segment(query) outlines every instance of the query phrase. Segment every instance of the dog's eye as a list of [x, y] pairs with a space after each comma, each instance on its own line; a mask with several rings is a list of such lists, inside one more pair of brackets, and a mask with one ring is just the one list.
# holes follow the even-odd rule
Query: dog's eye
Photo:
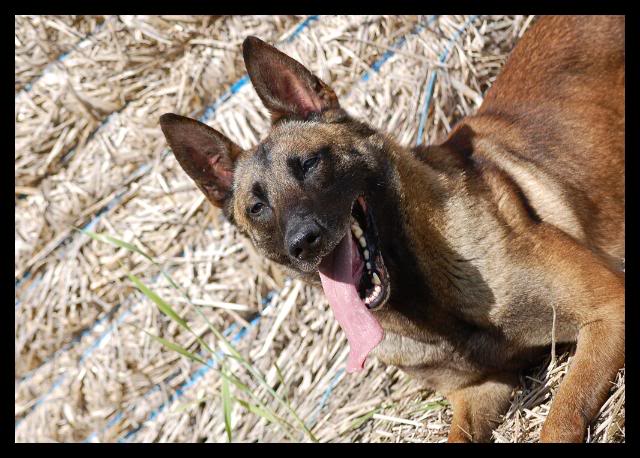
[[303, 171], [304, 175], [305, 174], [317, 164], [319, 160], [319, 156], [314, 156], [304, 161], [302, 165]]
[[250, 213], [254, 215], [259, 215], [262, 211], [264, 207], [264, 204], [260, 202], [256, 202], [250, 209]]

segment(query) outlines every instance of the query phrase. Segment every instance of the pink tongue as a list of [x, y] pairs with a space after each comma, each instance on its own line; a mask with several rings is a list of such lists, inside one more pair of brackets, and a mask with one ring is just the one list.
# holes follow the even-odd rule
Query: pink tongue
[[357, 248], [350, 233], [343, 239], [334, 251], [323, 260], [320, 266], [319, 271], [323, 289], [335, 316], [346, 335], [350, 346], [350, 352], [347, 363], [347, 372], [357, 372], [363, 369], [365, 360], [370, 351], [379, 344], [383, 337], [383, 331], [380, 325], [360, 298], [355, 283], [360, 277], [361, 261], [354, 258], [354, 253], [357, 257]]

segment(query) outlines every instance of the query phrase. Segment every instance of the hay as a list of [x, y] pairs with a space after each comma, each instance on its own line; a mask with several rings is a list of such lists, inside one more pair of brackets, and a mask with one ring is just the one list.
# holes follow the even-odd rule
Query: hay
[[[348, 345], [321, 291], [286, 279], [278, 267], [261, 258], [203, 198], [168, 152], [158, 125], [158, 115], [170, 111], [201, 117], [244, 147], [254, 145], [268, 130], [268, 115], [252, 88], [241, 79], [245, 73], [239, 46], [246, 35], [258, 35], [304, 63], [335, 89], [344, 107], [406, 143], [416, 143], [422, 114], [429, 99], [422, 141], [432, 143], [443, 137], [455, 122], [478, 107], [517, 39], [532, 22], [530, 17], [408, 16], [323, 16], [316, 20], [293, 16], [245, 17], [120, 16], [116, 17], [16, 17], [16, 232], [15, 393], [16, 441], [226, 441], [219, 395], [220, 373], [178, 356], [150, 339], [139, 327], [198, 352], [195, 338], [167, 318], [125, 278], [131, 270], [183, 314], [207, 343], [216, 344], [203, 321], [146, 258], [90, 239], [71, 228], [87, 225], [93, 230], [113, 235], [146, 249], [188, 293], [218, 329], [229, 329], [230, 339], [245, 326], [247, 334], [235, 340], [236, 348], [267, 376], [267, 381], [288, 399], [320, 441], [402, 442], [446, 440], [452, 411], [440, 395], [421, 390], [401, 372], [372, 359], [358, 376], [343, 373]], [[549, 360], [527, 375], [494, 439], [501, 442], [536, 441], [553, 393], [567, 368], [566, 353], [547, 371]], [[590, 432], [589, 442], [624, 442], [624, 369]], [[235, 404], [232, 413], [234, 441], [290, 441], [282, 429]], [[264, 400], [267, 391], [239, 368], [233, 371]], [[286, 418], [283, 409], [273, 402], [269, 407]], [[457, 40], [450, 40], [465, 25]]]

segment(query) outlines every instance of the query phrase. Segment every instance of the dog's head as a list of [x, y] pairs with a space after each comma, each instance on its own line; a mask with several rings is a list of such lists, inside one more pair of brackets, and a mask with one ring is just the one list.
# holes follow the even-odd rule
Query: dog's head
[[243, 43], [243, 55], [250, 79], [259, 96], [272, 115], [272, 129], [267, 138], [254, 148], [245, 151], [217, 131], [195, 120], [172, 114], [161, 116], [161, 127], [178, 161], [213, 205], [222, 208], [227, 218], [249, 237], [264, 256], [295, 271], [308, 280], [318, 279], [317, 270], [333, 277], [352, 277], [360, 297], [369, 308], [378, 308], [388, 299], [390, 286], [371, 207], [387, 172], [387, 162], [382, 150], [383, 137], [365, 124], [351, 118], [341, 107], [333, 90], [298, 62], [257, 38], [249, 37]]

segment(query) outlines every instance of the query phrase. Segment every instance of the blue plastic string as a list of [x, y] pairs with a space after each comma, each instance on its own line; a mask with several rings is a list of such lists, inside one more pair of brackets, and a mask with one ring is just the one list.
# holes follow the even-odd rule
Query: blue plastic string
[[[430, 104], [433, 93], [437, 71], [438, 70], [434, 69], [427, 85], [425, 100], [421, 114], [418, 131], [417, 140], [417, 145], [421, 145], [422, 141], [423, 135]], [[445, 62], [454, 43], [458, 39], [461, 34], [467, 27], [470, 24], [479, 16], [475, 15], [469, 18], [460, 29], [458, 29], [452, 38], [448, 41], [446, 49], [439, 55], [439, 61], [441, 64]]]
[[[403, 46], [406, 41], [407, 37], [406, 35], [400, 38], [389, 47], [393, 49], [388, 50], [370, 66], [375, 73], [378, 73], [381, 67], [394, 55], [396, 50]], [[418, 34], [432, 23], [439, 16], [435, 15], [430, 17], [424, 25], [420, 24], [413, 28], [409, 35], [414, 35]], [[361, 81], [368, 81], [371, 75], [371, 71], [367, 71], [361, 76]]]
[[17, 102], [18, 97], [25, 93], [29, 93], [37, 82], [48, 73], [52, 71], [52, 69], [57, 63], [61, 63], [65, 61], [71, 51], [78, 50], [84, 42], [88, 41], [95, 35], [100, 32], [107, 22], [106, 18], [102, 23], [97, 25], [92, 31], [87, 34], [72, 46], [69, 50], [62, 53], [45, 67], [42, 72], [26, 84], [23, 89], [16, 94], [15, 99]]
[[[38, 398], [36, 402], [32, 405], [24, 416], [15, 422], [15, 428], [16, 430], [25, 419], [38, 407], [48, 400], [52, 392], [61, 385], [63, 381], [67, 378], [68, 373], [62, 373], [55, 381], [46, 393]], [[89, 347], [84, 351], [80, 358], [79, 363], [80, 364], [88, 357], [89, 357], [105, 338], [110, 335], [113, 330], [130, 314], [130, 310], [126, 310], [115, 323], [99, 336], [99, 338]]]
[[336, 387], [342, 376], [345, 372], [345, 368], [340, 368], [334, 376], [332, 380], [327, 388], [323, 394], [320, 400], [313, 416], [309, 423], [308, 428], [312, 428], [315, 424], [319, 415], [325, 406], [335, 387]]

